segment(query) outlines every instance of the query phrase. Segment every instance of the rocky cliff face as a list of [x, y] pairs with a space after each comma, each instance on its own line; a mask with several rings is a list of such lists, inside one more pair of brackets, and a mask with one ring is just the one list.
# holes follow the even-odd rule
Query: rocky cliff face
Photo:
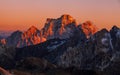
[[38, 30], [35, 26], [31, 26], [28, 30], [23, 33], [21, 31], [17, 31], [13, 32], [10, 36], [5, 39], [2, 39], [0, 42], [0, 43], [4, 45], [18, 47], [22, 47], [26, 46], [35, 45], [46, 41], [46, 40], [58, 38], [61, 39], [66, 39], [72, 37], [77, 29], [77, 27], [75, 19], [69, 15], [65, 14], [66, 15], [62, 15], [60, 18], [54, 19], [50, 19], [50, 18], [46, 20], [45, 26], [40, 30]]
[[10, 36], [4, 39], [1, 39], [0, 42], [3, 46], [4, 45], [11, 47], [10, 46], [14, 47], [18, 47], [18, 48], [26, 46], [35, 45], [40, 43], [46, 41], [46, 37], [45, 39], [41, 34], [41, 33], [35, 26], [31, 26], [28, 30], [24, 32], [24, 33], [20, 31], [16, 31], [11, 34]]
[[119, 46], [120, 42], [120, 28], [116, 27], [118, 26], [113, 26], [111, 30], [110, 29], [110, 33], [112, 38], [112, 43], [116, 51], [117, 49], [119, 51], [120, 50]]
[[26, 46], [35, 45], [46, 41], [46, 40], [59, 38], [60, 39], [68, 39], [74, 36], [76, 36], [76, 34], [79, 36], [81, 35], [81, 32], [84, 32], [86, 36], [86, 37], [81, 37], [79, 38], [83, 38], [83, 39], [87, 37], [87, 38], [88, 38], [97, 32], [97, 28], [93, 24], [91, 21], [87, 21], [84, 23], [80, 25], [77, 25], [75, 19], [69, 15], [67, 14], [62, 15], [60, 18], [55, 19], [49, 18], [47, 19], [44, 27], [40, 30], [38, 30], [35, 26], [31, 26], [28, 30], [23, 33], [21, 31], [17, 31], [12, 34], [7, 39], [1, 40], [1, 43], [8, 46], [14, 46], [20, 48]]
[[75, 19], [72, 19], [74, 18], [69, 15], [62, 15], [60, 18], [56, 19], [49, 19], [51, 18], [47, 19], [46, 23], [44, 27], [41, 31], [43, 36], [48, 39], [52, 39], [57, 38], [64, 39], [69, 38], [73, 35], [76, 28], [76, 24]]
[[40, 32], [35, 26], [31, 26], [28, 30], [21, 35], [21, 38], [17, 45], [17, 47], [22, 47], [26, 46], [35, 45], [45, 41], [47, 40], [43, 37], [42, 37]]
[[88, 38], [97, 32], [97, 28], [91, 21], [87, 21], [83, 23], [82, 22], [81, 29], [82, 27], [84, 34], [85, 32], [86, 37]]
[[[119, 68], [120, 70], [120, 46], [119, 48], [120, 40], [120, 30], [117, 26], [113, 26], [111, 30], [109, 31], [105, 29], [98, 31], [97, 32], [97, 28], [89, 21], [86, 22], [80, 25], [76, 25], [76, 23], [74, 19], [69, 15], [63, 15], [59, 18], [55, 19], [47, 19], [45, 26], [40, 30], [33, 26], [31, 27], [26, 31], [24, 33], [20, 31], [17, 31], [11, 34], [12, 35], [5, 39], [0, 40], [2, 44], [5, 44], [1, 46], [0, 47], [0, 66], [1, 66], [6, 69], [13, 69], [20, 70], [22, 73], [24, 69], [25, 70], [24, 72], [32, 73], [33, 71], [36, 72], [36, 71], [43, 72], [48, 71], [46, 72], [52, 71], [50, 70], [54, 71], [59, 68], [63, 70], [67, 69], [72, 73], [71, 70], [76, 72], [76, 68], [79, 75], [78, 69], [79, 70], [94, 70], [99, 72], [103, 72], [103, 75], [108, 75], [106, 74], [113, 75], [120, 75]], [[20, 48], [9, 47], [5, 46], [5, 45], [18, 47], [22, 47]], [[19, 74], [19, 71], [16, 72]], [[76, 75], [77, 74], [72, 74], [74, 75]]]
[[20, 31], [16, 31], [14, 32], [10, 35], [10, 36], [6, 38], [6, 45], [9, 46], [17, 47], [17, 45], [19, 42], [21, 38], [22, 34], [22, 32]]
[[[86, 38], [86, 36], [82, 30], [81, 26], [77, 26], [77, 28], [75, 32], [75, 35], [68, 39], [51, 39], [39, 44], [25, 47], [21, 48], [13, 48], [7, 49], [9, 48], [0, 47], [0, 58], [4, 60], [0, 60], [2, 67], [7, 68], [11, 68], [13, 64], [14, 65], [17, 67], [22, 68], [22, 70], [26, 68], [27, 71], [29, 71], [29, 66], [30, 64], [30, 68], [36, 68], [36, 70], [40, 70], [41, 67], [43, 66], [47, 66], [48, 68], [52, 68], [52, 67], [56, 69], [54, 65], [56, 65], [57, 68], [67, 69], [69, 68], [75, 70], [75, 69], [82, 70], [93, 70], [97, 71], [102, 72], [105, 74], [113, 75], [114, 74], [119, 75], [120, 73], [119, 74], [120, 65], [119, 67], [120, 59], [120, 54], [119, 45], [120, 41], [119, 34], [120, 29], [116, 26], [115, 26], [109, 31], [105, 29], [103, 29], [97, 32], [88, 38]], [[42, 58], [51, 63], [51, 67], [43, 64], [46, 63], [42, 60], [43, 61], [42, 63], [40, 58]], [[41, 71], [47, 71], [43, 69], [42, 69]], [[35, 58], [30, 58], [29, 60], [29, 57], [33, 57]], [[15, 63], [20, 62], [17, 64]], [[25, 63], [28, 62], [29, 64]], [[10, 51], [13, 50], [12, 52]], [[6, 62], [9, 61], [11, 62]], [[39, 66], [40, 68], [38, 68]], [[15, 53], [12, 53], [13, 52]], [[31, 61], [32, 60], [34, 61]], [[38, 63], [35, 63], [36, 62]]]
[[35, 45], [46, 41], [46, 40], [59, 38], [60, 39], [68, 39], [76, 35], [76, 33], [81, 33], [81, 27], [77, 26], [75, 19], [69, 15], [65, 14], [63, 15], [59, 18], [55, 19], [48, 18], [46, 21], [45, 26], [40, 30], [38, 30], [35, 26], [31, 26], [28, 30], [23, 33], [19, 31], [14, 32], [13, 34], [6, 39], [6, 42], [7, 46], [23, 47], [26, 46]]
[[[74, 67], [82, 69], [86, 69], [88, 70], [93, 69], [103, 71], [106, 69], [109, 71], [110, 68], [108, 68], [115, 63], [112, 62], [116, 61], [114, 62], [116, 63], [120, 57], [120, 52], [118, 48], [120, 47], [117, 44], [113, 45], [113, 43], [119, 43], [120, 40], [118, 36], [119, 34], [118, 34], [120, 29], [116, 27], [115, 27], [116, 29], [114, 31], [116, 31], [116, 34], [114, 33], [111, 35], [111, 33], [113, 30], [115, 28], [113, 27], [110, 31], [110, 32], [105, 29], [103, 29], [100, 31], [99, 31], [96, 33], [85, 42], [79, 45], [80, 46], [72, 47], [68, 47], [66, 51], [61, 55], [57, 62], [57, 66], [58, 65], [61, 67]], [[113, 40], [115, 36], [117, 39], [116, 42], [114, 41]], [[117, 35], [117, 38], [115, 35], [114, 37], [112, 36], [113, 34], [116, 35]]]

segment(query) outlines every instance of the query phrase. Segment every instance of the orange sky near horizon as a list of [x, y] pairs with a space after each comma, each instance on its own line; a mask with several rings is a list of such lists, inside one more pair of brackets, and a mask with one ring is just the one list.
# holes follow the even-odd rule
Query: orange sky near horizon
[[0, 0], [0, 30], [12, 31], [17, 30], [21, 30], [23, 31], [27, 29], [31, 26], [33, 25], [40, 29], [43, 27], [46, 20], [46, 18], [58, 18], [62, 15], [64, 14], [68, 14], [72, 16], [72, 17], [76, 19], [77, 23], [77, 24], [82, 23], [88, 20], [92, 21], [98, 28], [98, 29], [105, 28], [109, 29], [114, 25], [118, 25], [116, 26], [120, 27], [120, 0]]

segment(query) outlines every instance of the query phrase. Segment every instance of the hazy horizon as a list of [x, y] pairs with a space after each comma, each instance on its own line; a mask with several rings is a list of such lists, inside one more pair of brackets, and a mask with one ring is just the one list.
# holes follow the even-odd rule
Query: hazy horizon
[[77, 1], [69, 0], [34, 0], [35, 1], [31, 0], [1, 0], [0, 3], [0, 17], [0, 30], [9, 31], [20, 30], [24, 31], [28, 29], [29, 27], [33, 25], [40, 29], [43, 27], [46, 20], [46, 18], [58, 18], [62, 15], [64, 14], [68, 14], [72, 16], [75, 20], [76, 18], [77, 24], [78, 24], [82, 23], [88, 20], [92, 21], [99, 29], [104, 28], [110, 29], [113, 25], [118, 25], [116, 26], [120, 27], [120, 7], [120, 0], [75, 0]]

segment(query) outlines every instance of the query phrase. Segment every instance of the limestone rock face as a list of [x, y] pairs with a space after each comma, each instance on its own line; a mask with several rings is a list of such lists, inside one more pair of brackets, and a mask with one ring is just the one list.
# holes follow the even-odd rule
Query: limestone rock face
[[22, 33], [23, 32], [19, 31], [13, 32], [13, 34], [11, 34], [11, 36], [4, 40], [6, 40], [6, 45], [9, 46], [14, 46], [20, 48], [26, 46], [35, 45], [46, 41], [46, 40], [59, 38], [60, 39], [68, 39], [74, 36], [77, 31], [77, 33], [79, 32], [77, 26], [76, 22], [74, 18], [67, 14], [62, 15], [60, 18], [55, 19], [49, 18], [47, 19], [44, 27], [40, 30], [35, 27], [36, 26], [31, 26], [28, 30]]
[[[85, 42], [81, 44], [78, 45], [80, 46], [72, 47], [68, 47], [66, 51], [62, 54], [57, 62], [57, 66], [58, 65], [65, 68], [70, 67], [75, 67], [77, 68], [90, 70], [93, 69], [103, 71], [105, 71], [106, 68], [108, 71], [109, 72], [111, 66], [115, 68], [115, 63], [119, 62], [120, 56], [120, 50], [118, 48], [120, 47], [117, 45], [113, 45], [113, 43], [120, 43], [119, 42], [120, 40], [118, 36], [119, 34], [118, 35], [119, 31], [119, 28], [117, 28], [113, 31], [117, 31], [116, 34], [114, 32], [113, 34], [116, 35], [117, 34], [117, 37], [116, 36], [113, 37], [111, 34], [112, 31], [109, 32], [108, 30], [104, 29], [101, 30], [96, 33]], [[114, 37], [116, 37], [117, 38], [117, 42], [116, 40], [115, 42]], [[117, 70], [116, 70], [117, 72], [119, 71]], [[112, 41], [114, 40], [114, 42]], [[118, 66], [117, 68], [119, 68]]]
[[84, 22], [81, 26], [83, 30], [83, 31], [86, 35], [88, 39], [89, 37], [97, 32], [97, 28], [91, 21], [88, 21]]
[[110, 29], [110, 33], [112, 38], [112, 43], [115, 49], [115, 50], [119, 51], [120, 49], [119, 45], [120, 43], [120, 28], [116, 27], [118, 26], [113, 26], [111, 30]]
[[35, 26], [31, 26], [27, 31], [23, 33], [21, 38], [17, 45], [17, 47], [22, 47], [26, 46], [35, 45], [46, 41], [46, 40], [58, 38], [61, 39], [67, 39], [73, 36], [74, 36], [74, 35], [77, 30], [77, 26], [74, 18], [69, 15], [65, 14], [67, 15], [62, 15], [61, 17], [56, 19], [52, 19], [48, 18], [46, 21], [45, 26], [40, 30], [38, 30]]
[[42, 37], [40, 32], [35, 26], [31, 26], [27, 31], [22, 34], [21, 38], [22, 39], [18, 42], [17, 47], [22, 47], [26, 46], [35, 45], [40, 43], [46, 41], [46, 39]]
[[[75, 69], [80, 70], [94, 70], [99, 72], [103, 72], [103, 74], [108, 75], [112, 75], [114, 74], [119, 75], [120, 68], [119, 63], [120, 65], [120, 48], [119, 46], [120, 42], [119, 33], [120, 29], [116, 26], [115, 26], [109, 31], [105, 29], [103, 29], [95, 33], [91, 36], [88, 38], [86, 38], [86, 36], [80, 25], [78, 26], [76, 26], [76, 31], [75, 29], [74, 35], [67, 39], [55, 38], [57, 39], [50, 39], [42, 43], [36, 45], [28, 46], [21, 48], [10, 48], [3, 45], [4, 46], [0, 46], [0, 66], [7, 69], [16, 67], [16, 69], [21, 69], [21, 71], [24, 70], [29, 72], [36, 72], [40, 71], [44, 72], [49, 70], [53, 70], [57, 68], [66, 69], [71, 69], [75, 71]], [[33, 29], [30, 29], [30, 34], [28, 31], [23, 38], [26, 39], [31, 38], [31, 36], [35, 35], [36, 32], [33, 27]], [[39, 31], [40, 33], [42, 32], [40, 31]]]
[[47, 19], [47, 20], [45, 25], [43, 29], [42, 30], [42, 34], [45, 38], [50, 39], [58, 38], [63, 39], [69, 38], [73, 35], [75, 30], [76, 30], [76, 24], [75, 19], [72, 19], [74, 18], [69, 15], [63, 15], [59, 18], [55, 19], [49, 19], [51, 18]]
[[[1, 44], [5, 45], [10, 46], [18, 47], [19, 48], [27, 46], [34, 45], [44, 42], [51, 39], [67, 39], [78, 36], [81, 36], [80, 39], [81, 37], [84, 41], [84, 37], [86, 40], [86, 36], [88, 38], [90, 37], [97, 32], [97, 28], [93, 24], [91, 21], [87, 21], [84, 23], [80, 25], [78, 25], [76, 24], [76, 20], [71, 16], [67, 14], [65, 14], [60, 17], [56, 19], [49, 18], [47, 19], [45, 24], [43, 28], [40, 30], [35, 27], [36, 26], [31, 26], [28, 30], [24, 32], [18, 31], [13, 32], [10, 36], [3, 40], [1, 40]], [[82, 37], [81, 34], [82, 34], [83, 34]], [[85, 38], [84, 36], [85, 33]]]
[[17, 45], [19, 42], [21, 38], [22, 34], [22, 32], [20, 31], [16, 31], [14, 32], [10, 35], [10, 36], [6, 38], [6, 45], [9, 46], [17, 47]]

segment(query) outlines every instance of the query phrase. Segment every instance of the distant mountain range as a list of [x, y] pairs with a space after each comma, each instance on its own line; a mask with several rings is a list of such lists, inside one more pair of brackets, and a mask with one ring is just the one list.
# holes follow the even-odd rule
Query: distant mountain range
[[[69, 75], [80, 75], [78, 74], [85, 75], [120, 75], [120, 28], [114, 25], [109, 31], [105, 28], [99, 31], [97, 30], [96, 26], [91, 23], [93, 22], [87, 21], [83, 24], [77, 25], [75, 20], [69, 15], [63, 15], [59, 18], [55, 19], [47, 19], [47, 20], [44, 27], [40, 30], [33, 26], [31, 26], [26, 32], [16, 31], [6, 38], [1, 40], [0, 53], [0, 66], [6, 69], [7, 69], [11, 70], [11, 74], [13, 71], [13, 74], [18, 75], [26, 75], [26, 73], [29, 75], [33, 75], [36, 73], [40, 74], [41, 73], [45, 74], [46, 75], [56, 75], [58, 74], [63, 75], [67, 73]], [[62, 71], [63, 74], [61, 74]], [[85, 73], [88, 72], [90, 73]]]
[[38, 30], [35, 26], [31, 26], [28, 30], [24, 32], [18, 31], [13, 32], [10, 36], [5, 38], [6, 42], [7, 47], [8, 46], [11, 46], [20, 47], [18, 48], [31, 45], [35, 45], [50, 39], [54, 39], [56, 38], [63, 39], [67, 39], [74, 36], [74, 35], [77, 31], [79, 34], [81, 28], [82, 30], [85, 34], [87, 38], [97, 32], [97, 28], [95, 27], [96, 26], [91, 23], [93, 22], [87, 21], [84, 23], [80, 25], [77, 25], [75, 19], [69, 15], [65, 14], [66, 15], [63, 15], [59, 18], [55, 19], [49, 18], [47, 19], [45, 24], [43, 28], [40, 30]]
[[[0, 30], [0, 36], [3, 38], [5, 38], [11, 35], [12, 31], [6, 31]], [[1, 39], [1, 38], [0, 37], [0, 39]]]

